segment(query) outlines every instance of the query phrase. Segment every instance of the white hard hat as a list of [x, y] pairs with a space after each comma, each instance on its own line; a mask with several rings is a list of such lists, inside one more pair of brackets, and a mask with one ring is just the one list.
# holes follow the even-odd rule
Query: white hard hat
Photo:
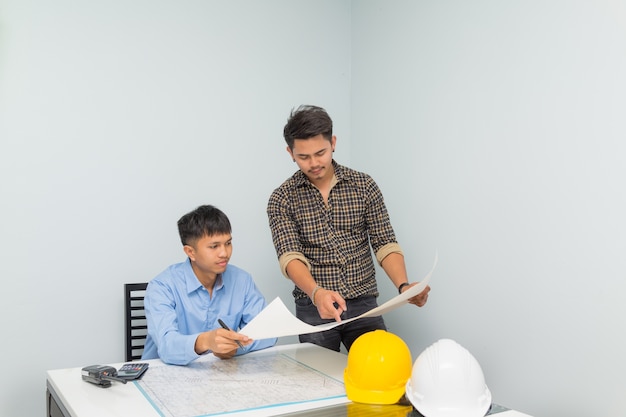
[[478, 362], [470, 352], [453, 340], [447, 339], [441, 339], [424, 350], [418, 357], [413, 365], [411, 377], [406, 384], [406, 396], [416, 409], [426, 417], [484, 417], [491, 405], [491, 393], [486, 385], [483, 372]]

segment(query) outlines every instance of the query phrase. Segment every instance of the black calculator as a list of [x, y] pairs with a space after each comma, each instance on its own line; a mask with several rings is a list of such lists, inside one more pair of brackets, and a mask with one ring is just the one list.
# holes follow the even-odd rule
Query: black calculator
[[139, 379], [145, 373], [149, 366], [149, 363], [142, 363], [138, 362], [136, 363], [127, 363], [122, 365], [117, 372], [117, 377], [122, 378], [128, 380], [132, 380]]

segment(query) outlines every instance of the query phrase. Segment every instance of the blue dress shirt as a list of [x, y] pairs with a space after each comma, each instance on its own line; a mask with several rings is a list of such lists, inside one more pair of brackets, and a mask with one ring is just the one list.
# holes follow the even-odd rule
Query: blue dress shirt
[[[266, 305], [265, 299], [256, 286], [250, 274], [230, 263], [223, 274], [215, 282], [212, 297], [195, 276], [189, 258], [184, 262], [172, 265], [150, 281], [146, 291], [144, 302], [147, 320], [148, 332], [142, 359], [160, 358], [164, 363], [186, 365], [200, 356], [194, 350], [195, 341], [200, 333], [219, 328], [218, 318], [222, 320], [233, 330], [237, 331], [243, 327], [257, 315]], [[238, 349], [236, 355], [273, 346], [277, 339], [254, 340], [251, 345]]]

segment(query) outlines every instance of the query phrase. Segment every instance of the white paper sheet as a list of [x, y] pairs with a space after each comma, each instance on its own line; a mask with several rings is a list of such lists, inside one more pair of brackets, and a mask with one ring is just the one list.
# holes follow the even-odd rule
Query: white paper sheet
[[409, 299], [417, 295], [423, 291], [429, 283], [430, 279], [438, 261], [438, 255], [435, 255], [434, 263], [431, 270], [422, 281], [381, 305], [357, 317], [339, 322], [333, 322], [316, 326], [309, 325], [295, 317], [288, 309], [278, 296], [249, 323], [243, 328], [239, 332], [255, 340], [312, 333], [328, 330], [340, 325], [345, 324], [360, 318], [380, 316], [401, 306], [408, 303]]

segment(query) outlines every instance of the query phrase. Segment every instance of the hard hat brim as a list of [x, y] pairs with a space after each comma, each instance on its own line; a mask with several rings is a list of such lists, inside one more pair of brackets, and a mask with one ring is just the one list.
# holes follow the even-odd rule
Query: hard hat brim
[[345, 384], [347, 397], [350, 401], [367, 404], [373, 404], [388, 405], [397, 403], [405, 393], [405, 387], [403, 386], [398, 388], [385, 391], [376, 391], [359, 389], [347, 383]]
[[490, 390], [486, 387], [484, 394], [474, 408], [465, 406], [463, 408], [448, 406], [430, 406], [425, 403], [424, 398], [420, 398], [416, 396], [411, 386], [411, 380], [408, 380], [406, 384], [406, 397], [410, 402], [422, 415], [430, 417], [484, 417], [490, 408], [492, 398]]

